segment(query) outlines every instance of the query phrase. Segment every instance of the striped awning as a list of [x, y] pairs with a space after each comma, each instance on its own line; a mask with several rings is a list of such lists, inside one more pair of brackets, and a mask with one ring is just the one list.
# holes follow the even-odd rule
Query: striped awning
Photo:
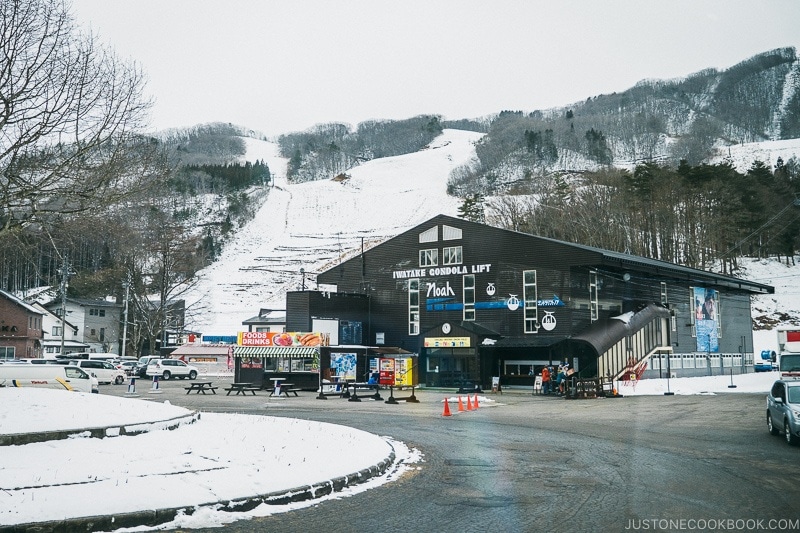
[[257, 357], [280, 358], [304, 358], [316, 356], [319, 352], [319, 347], [306, 347], [300, 346], [294, 347], [272, 346], [253, 347], [251, 346], [234, 346], [234, 357]]

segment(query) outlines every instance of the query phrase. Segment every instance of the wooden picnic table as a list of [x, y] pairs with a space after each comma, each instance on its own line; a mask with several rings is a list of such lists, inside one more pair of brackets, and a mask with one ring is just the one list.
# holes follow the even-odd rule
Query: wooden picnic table
[[278, 395], [284, 395], [288, 398], [291, 392], [294, 396], [298, 396], [298, 389], [296, 389], [293, 383], [285, 382], [281, 379], [276, 378], [272, 378], [275, 382], [275, 386], [266, 390], [270, 391], [270, 396], [275, 396], [277, 391]]
[[201, 393], [206, 394], [206, 391], [210, 391], [215, 394], [218, 387], [213, 386], [213, 382], [209, 381], [191, 381], [188, 387], [184, 387], [187, 391], [187, 395], [193, 391], [197, 394]]
[[251, 392], [255, 396], [257, 390], [261, 390], [252, 383], [240, 382], [235, 383], [231, 383], [230, 387], [226, 388], [227, 394], [225, 395], [230, 395], [233, 391], [237, 395], [241, 394], [245, 396], [247, 392]]

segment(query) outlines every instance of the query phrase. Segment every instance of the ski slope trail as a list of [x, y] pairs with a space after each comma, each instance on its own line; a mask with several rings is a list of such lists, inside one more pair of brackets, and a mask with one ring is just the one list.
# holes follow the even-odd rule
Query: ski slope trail
[[[213, 264], [199, 272], [196, 284], [183, 296], [187, 304], [186, 329], [208, 335], [233, 335], [245, 329], [242, 322], [258, 314], [261, 308], [284, 309], [286, 291], [316, 288], [315, 274], [328, 269], [349, 258], [438, 214], [457, 215], [461, 200], [446, 194], [447, 181], [452, 170], [475, 159], [475, 143], [483, 136], [479, 133], [447, 129], [421, 152], [373, 160], [346, 171], [347, 178], [289, 184], [285, 178], [286, 160], [278, 156], [277, 145], [248, 138], [248, 160], [265, 159], [275, 180], [266, 201], [248, 223], [237, 231]], [[305, 271], [305, 282], [300, 269]]]

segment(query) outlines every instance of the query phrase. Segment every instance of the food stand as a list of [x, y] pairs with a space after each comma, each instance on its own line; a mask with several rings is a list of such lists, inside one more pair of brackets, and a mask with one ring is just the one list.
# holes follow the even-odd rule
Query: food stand
[[317, 390], [320, 379], [320, 348], [329, 344], [329, 337], [327, 333], [287, 332], [240, 332], [237, 337], [237, 343], [233, 352], [235, 381], [252, 383], [263, 388], [270, 387], [272, 378], [280, 378], [290, 381], [298, 388], [305, 390]]

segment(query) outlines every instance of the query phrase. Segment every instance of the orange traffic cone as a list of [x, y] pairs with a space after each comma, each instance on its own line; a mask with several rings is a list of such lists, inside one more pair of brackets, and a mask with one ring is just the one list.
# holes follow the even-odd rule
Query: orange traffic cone
[[445, 398], [444, 403], [444, 410], [442, 416], [452, 416], [449, 407], [449, 402], [447, 398]]
[[468, 394], [467, 399], [467, 410], [469, 411], [473, 410], [472, 404], [470, 398]]
[[479, 407], [479, 405], [478, 396], [476, 392], [473, 406], [476, 411]]
[[459, 396], [458, 399], [458, 410], [459, 412], [463, 412], [465, 409], [462, 400], [461, 396]]

